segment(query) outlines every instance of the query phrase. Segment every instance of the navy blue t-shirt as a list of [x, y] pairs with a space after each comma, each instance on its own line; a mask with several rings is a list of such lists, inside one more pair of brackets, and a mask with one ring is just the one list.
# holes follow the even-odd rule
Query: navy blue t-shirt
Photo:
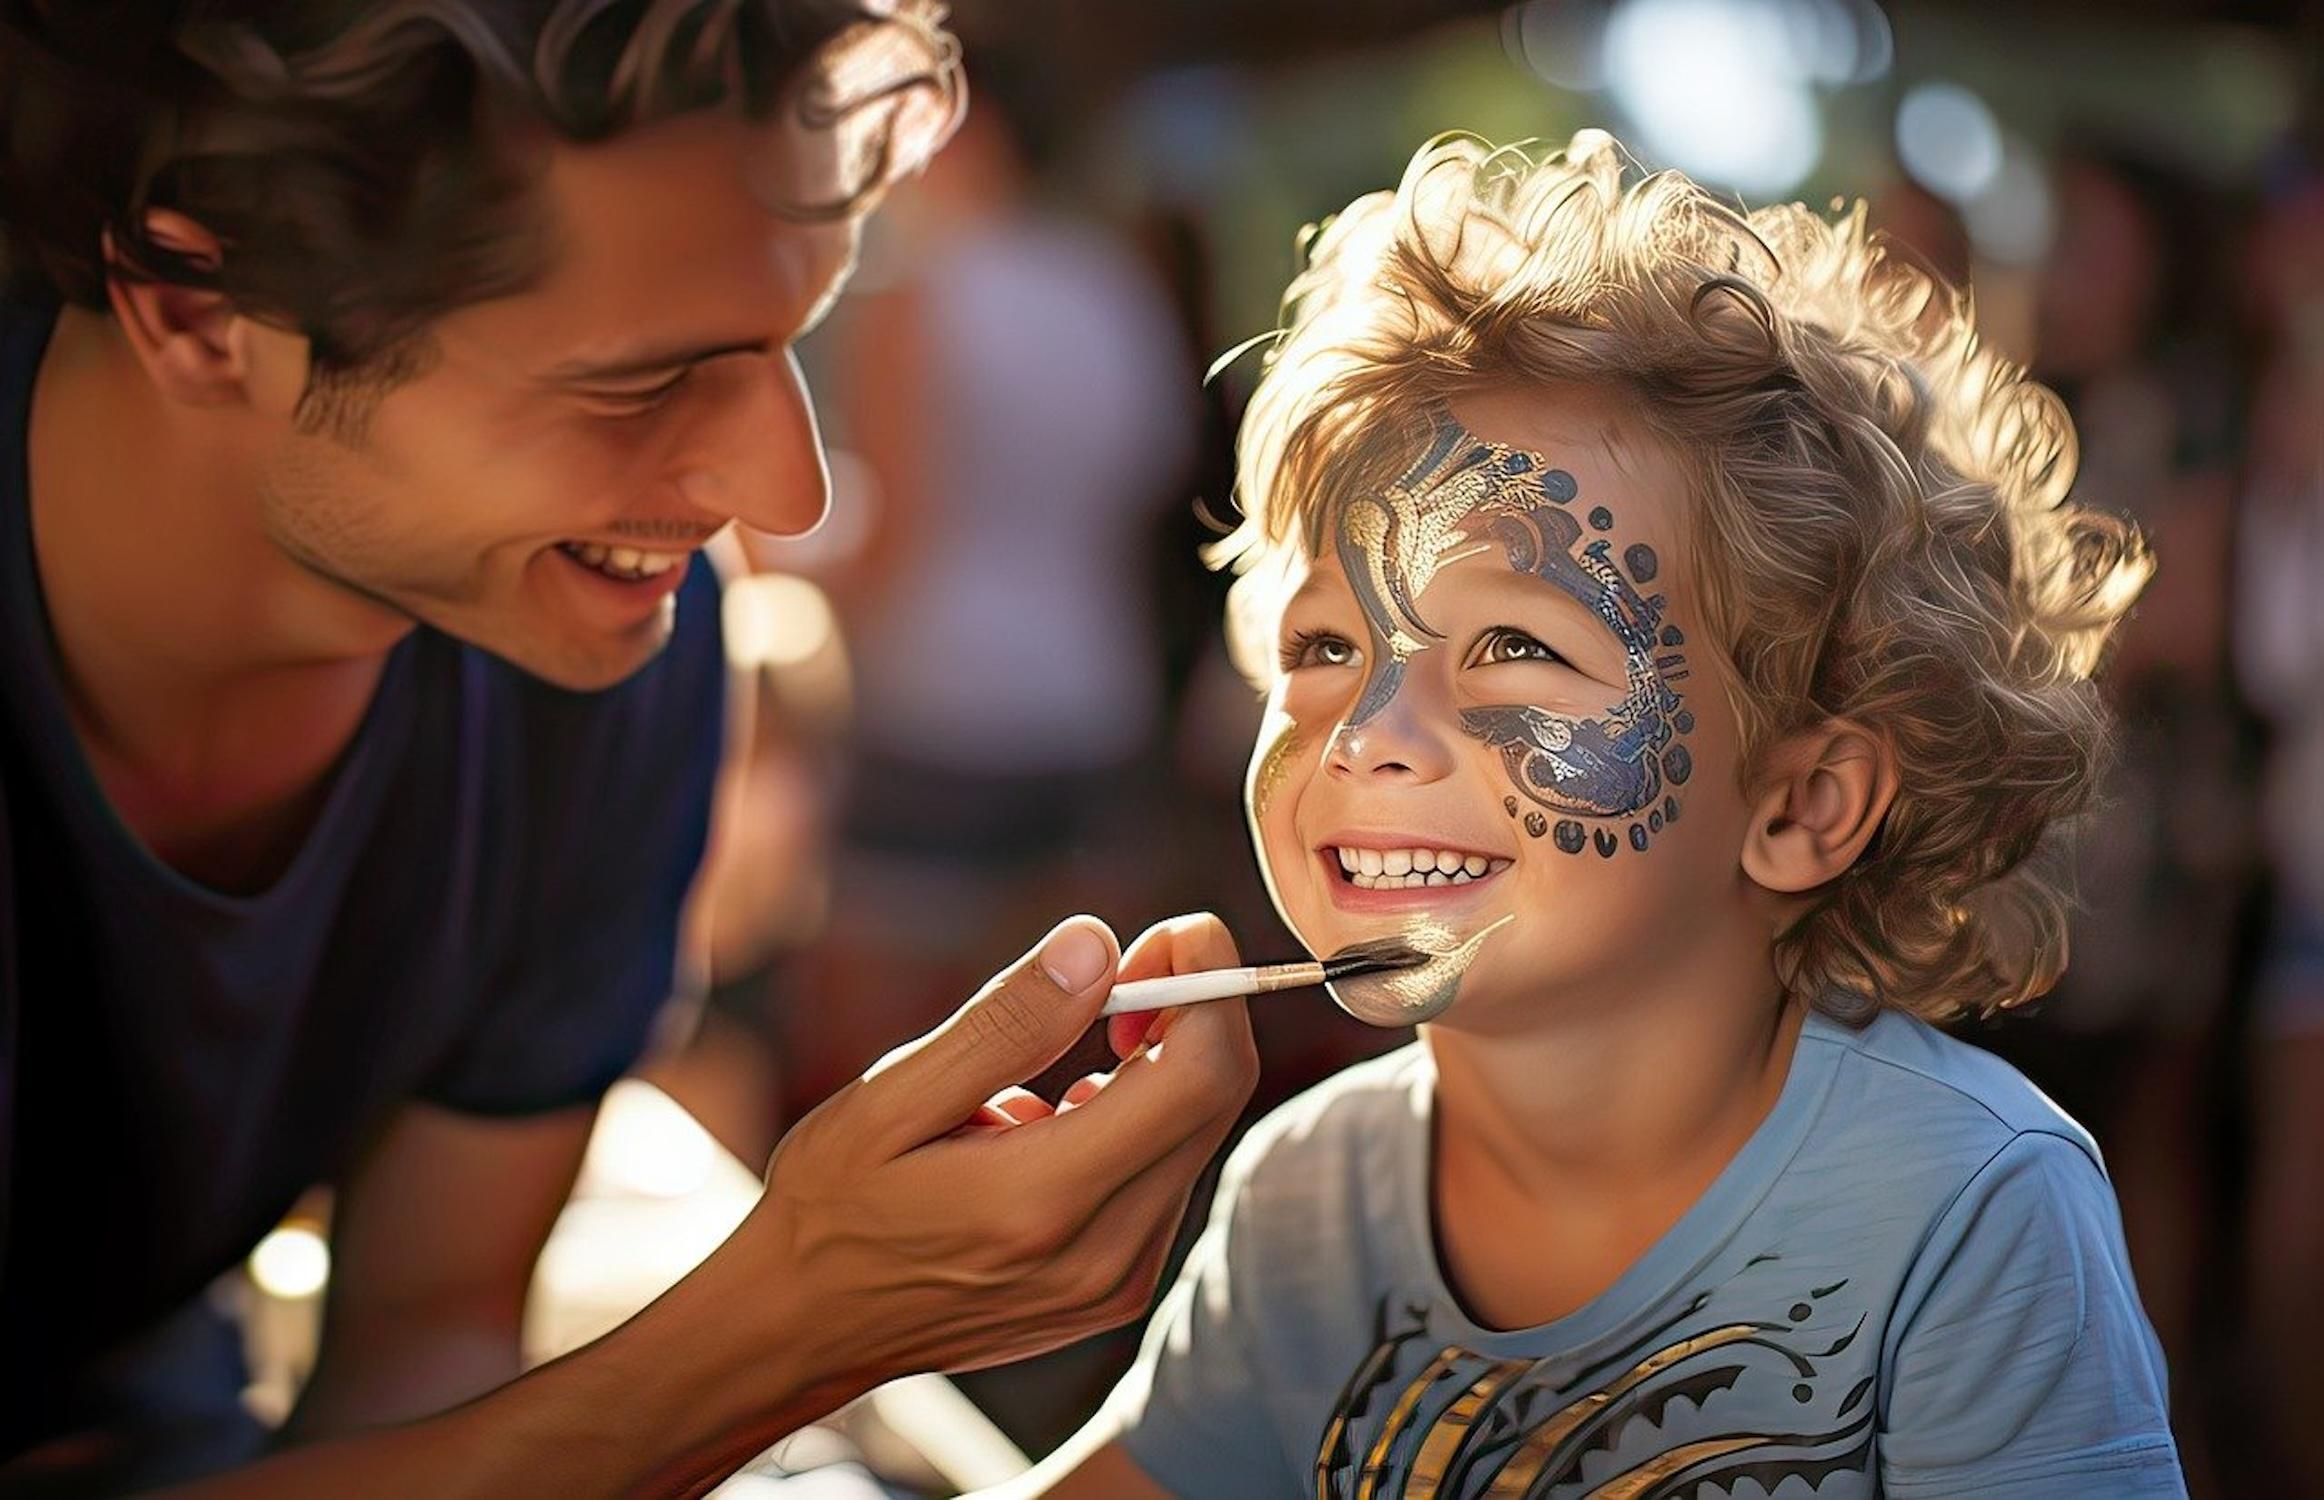
[[400, 1105], [417, 1100], [476, 1114], [512, 1116], [590, 1101], [634, 1061], [671, 986], [679, 909], [705, 844], [725, 694], [717, 581], [700, 559], [678, 595], [676, 635], [659, 659], [612, 690], [580, 695], [548, 686], [484, 652], [423, 628], [397, 646], [301, 850], [270, 890], [237, 897], [202, 888], [158, 862], [116, 819], [85, 761], [66, 714], [31, 549], [25, 440], [31, 388], [54, 314], [0, 307], [0, 1010], [0, 1460], [89, 1413], [121, 1379], [118, 1354], [238, 1261], [305, 1189], [345, 1172]]

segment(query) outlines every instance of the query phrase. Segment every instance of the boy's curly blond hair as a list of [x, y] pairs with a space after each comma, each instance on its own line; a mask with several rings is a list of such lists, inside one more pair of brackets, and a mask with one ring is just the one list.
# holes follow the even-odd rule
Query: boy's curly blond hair
[[1791, 992], [1852, 1023], [1892, 1006], [1935, 1020], [1993, 1011], [2045, 992], [2065, 965], [2067, 894], [2030, 860], [2046, 833], [2086, 805], [2106, 741], [2106, 718], [2091, 682], [2110, 633], [2153, 570], [2149, 553], [2128, 523], [2065, 503], [2076, 464], [2072, 427], [2055, 395], [1979, 345], [1965, 297], [1895, 254], [1867, 230], [1861, 208], [1830, 221], [1795, 203], [1740, 213], [1674, 172], [1624, 185], [1618, 146], [1589, 130], [1554, 155], [1446, 136], [1420, 150], [1396, 191], [1360, 198], [1314, 238], [1240, 434], [1238, 490], [1247, 518], [1213, 555], [1247, 574], [1236, 586], [1237, 659], [1259, 676], [1267, 580], [1295, 542], [1313, 548], [1334, 498], [1395, 474], [1434, 402], [1485, 387], [1576, 381], [1623, 395], [1690, 472], [1694, 581], [1706, 625], [1728, 662], [1748, 786], [1758, 751], [1785, 734], [1844, 717], [1886, 739], [1900, 790], [1871, 846], [1777, 941], [1776, 964]]

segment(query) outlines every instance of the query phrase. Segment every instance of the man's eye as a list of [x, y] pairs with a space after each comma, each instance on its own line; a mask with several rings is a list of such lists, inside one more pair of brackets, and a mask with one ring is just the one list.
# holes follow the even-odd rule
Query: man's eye
[[621, 390], [604, 390], [591, 392], [589, 399], [614, 414], [627, 415], [641, 414], [653, 410], [683, 386], [692, 372], [692, 366], [652, 386]]
[[1563, 664], [1564, 658], [1537, 639], [1523, 632], [1505, 628], [1491, 631], [1479, 646], [1478, 659], [1480, 665], [1507, 662], [1537, 661]]
[[1342, 667], [1352, 665], [1359, 659], [1358, 648], [1344, 637], [1325, 631], [1299, 632], [1285, 643], [1281, 652], [1281, 668], [1287, 672], [1310, 666]]

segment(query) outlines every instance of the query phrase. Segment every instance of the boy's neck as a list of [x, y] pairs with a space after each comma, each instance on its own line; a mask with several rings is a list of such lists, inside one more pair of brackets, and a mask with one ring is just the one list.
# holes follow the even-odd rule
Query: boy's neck
[[1567, 996], [1544, 1006], [1542, 1024], [1529, 1030], [1481, 1035], [1440, 1023], [1424, 1029], [1438, 1072], [1435, 1114], [1440, 1152], [1448, 1143], [1533, 1202], [1659, 1195], [1674, 1184], [1691, 1183], [1690, 1204], [1772, 1110], [1786, 1078], [1806, 1008], [1784, 999], [1774, 978], [1738, 986], [1734, 975], [1756, 971], [1721, 954], [1708, 956], [1702, 974], [1665, 971], [1659, 981], [1581, 1003]]
[[1438, 1024], [1425, 1030], [1438, 1069], [1429, 1199], [1441, 1273], [1472, 1316], [1493, 1329], [1528, 1328], [1569, 1315], [1604, 1293], [1688, 1212], [1766, 1118], [1782, 1091], [1805, 1012], [1782, 1001], [1772, 980], [1744, 991], [1733, 980], [1752, 966], [1698, 950], [1699, 981], [1635, 984], [1584, 1007], [1566, 996], [1537, 1029], [1486, 1036]]

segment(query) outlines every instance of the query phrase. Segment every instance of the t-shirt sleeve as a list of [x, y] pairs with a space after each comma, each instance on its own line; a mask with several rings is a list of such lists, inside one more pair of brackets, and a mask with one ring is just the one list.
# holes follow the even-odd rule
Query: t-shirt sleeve
[[2114, 1197], [2097, 1163], [2076, 1144], [2052, 1133], [2030, 1132], [2015, 1136], [1969, 1183], [1939, 1222], [1902, 1291], [1884, 1391], [1882, 1485], [1898, 1496], [2184, 1496], [2185, 1490], [2168, 1424], [2164, 1362], [2133, 1285]]
[[660, 656], [633, 677], [600, 693], [568, 693], [527, 681], [517, 743], [510, 887], [496, 894], [507, 913], [505, 937], [485, 971], [474, 1016], [441, 1060], [423, 1095], [433, 1102], [470, 1113], [505, 1115], [541, 1112], [593, 1100], [637, 1061], [672, 990], [681, 911], [706, 845], [713, 790], [722, 753], [726, 686], [718, 582], [707, 561], [698, 557], [678, 596], [674, 635]]
[[1259, 1391], [1264, 1375], [1258, 1336], [1262, 1260], [1267, 1236], [1252, 1178], [1262, 1152], [1254, 1139], [1233, 1155], [1225, 1169], [1205, 1228], [1148, 1326], [1136, 1362], [1114, 1389], [1101, 1416], [1140, 1470], [1173, 1495], [1196, 1497], [1274, 1496], [1299, 1492], [1298, 1476], [1288, 1472]]

